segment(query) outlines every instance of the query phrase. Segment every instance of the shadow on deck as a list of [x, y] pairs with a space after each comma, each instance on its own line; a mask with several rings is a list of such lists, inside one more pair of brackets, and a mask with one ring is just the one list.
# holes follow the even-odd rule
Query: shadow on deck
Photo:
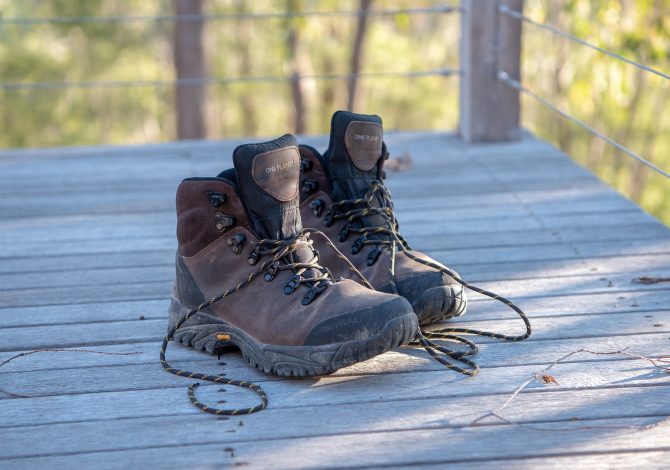
[[[163, 468], [226, 465], [293, 467], [409, 466], [414, 464], [496, 467], [515, 459], [527, 465], [659, 466], [668, 461], [667, 422], [647, 429], [629, 428], [661, 421], [670, 414], [669, 377], [645, 361], [619, 356], [576, 355], [551, 370], [559, 385], [531, 384], [502, 414], [526, 425], [519, 427], [490, 418], [472, 427], [471, 420], [502, 405], [521, 383], [563, 355], [583, 347], [605, 352], [630, 346], [630, 351], [655, 357], [670, 351], [670, 283], [638, 284], [631, 281], [642, 276], [670, 277], [670, 231], [548, 144], [528, 135], [519, 143], [468, 146], [451, 134], [401, 133], [386, 136], [392, 155], [411, 154], [412, 166], [388, 177], [402, 231], [413, 246], [458, 270], [465, 279], [516, 300], [530, 315], [535, 332], [530, 340], [515, 345], [480, 339], [480, 375], [470, 379], [445, 370], [420, 350], [403, 349], [342, 370], [332, 376], [300, 380], [285, 380], [263, 375], [234, 355], [223, 357], [227, 376], [261, 383], [271, 397], [269, 410], [243, 418], [217, 419], [191, 408], [184, 389], [190, 381], [164, 373], [158, 362], [174, 268], [175, 233], [174, 193], [182, 177], [216, 174], [228, 166], [237, 141], [181, 143], [124, 148], [90, 148], [0, 152], [0, 361], [35, 348], [77, 348], [124, 355], [53, 352], [25, 356], [0, 368], [0, 389], [30, 398], [0, 398], [0, 468], [100, 466], [115, 468], [152, 464]], [[473, 294], [469, 312], [457, 324], [509, 332], [521, 331], [522, 324], [501, 305]], [[175, 365], [218, 373], [222, 366], [212, 357], [173, 346], [168, 352]], [[254, 395], [202, 385], [202, 400], [250, 403]], [[323, 149], [325, 138], [309, 137], [302, 141]]]

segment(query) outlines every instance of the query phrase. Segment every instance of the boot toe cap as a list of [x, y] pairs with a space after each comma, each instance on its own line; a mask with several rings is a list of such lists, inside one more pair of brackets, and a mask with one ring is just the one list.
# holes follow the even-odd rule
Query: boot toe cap
[[[450, 275], [437, 271], [430, 271], [416, 274], [402, 278], [396, 281], [397, 291], [410, 302], [421, 324], [431, 323], [461, 315], [465, 312], [467, 305], [467, 298], [463, 286], [454, 280]], [[391, 291], [390, 284], [379, 290]]]
[[[336, 316], [317, 324], [310, 332], [305, 340], [304, 345], [308, 346], [312, 345], [341, 343], [349, 341], [365, 340], [385, 334], [402, 337], [404, 342], [409, 341], [413, 336], [416, 330], [417, 320], [412, 307], [406, 299], [398, 296], [384, 295], [387, 299], [376, 304]], [[399, 333], [398, 329], [408, 330]]]

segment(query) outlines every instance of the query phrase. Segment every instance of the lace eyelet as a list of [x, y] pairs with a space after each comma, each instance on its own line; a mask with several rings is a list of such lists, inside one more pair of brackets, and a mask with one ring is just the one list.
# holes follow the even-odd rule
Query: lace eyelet
[[275, 262], [269, 266], [264, 275], [264, 281], [266, 282], [270, 282], [275, 278], [276, 274], [278, 271], [278, 266]]
[[312, 201], [311, 201], [309, 205], [309, 207], [316, 218], [321, 217], [322, 212], [325, 207], [325, 203], [326, 202], [321, 199], [316, 199]]
[[307, 159], [301, 159], [300, 168], [300, 172], [303, 173], [308, 171], [312, 169], [313, 164], [311, 160]]
[[362, 237], [357, 238], [351, 248], [351, 253], [354, 254], [358, 254], [363, 247], [365, 245], [363, 244], [366, 240], [365, 236], [360, 236]]
[[217, 192], [209, 188], [206, 192], [209, 200], [212, 206], [216, 208], [220, 207], [225, 201], [227, 196], [223, 193]]
[[300, 284], [300, 282], [302, 279], [301, 275], [294, 274], [285, 286], [282, 292], [286, 295], [291, 295], [297, 288]]
[[251, 251], [247, 260], [249, 265], [253, 266], [256, 265], [260, 257], [260, 250], [258, 246]]
[[345, 224], [340, 231], [338, 235], [338, 240], [341, 242], [345, 242], [348, 237], [350, 229], [350, 226], [347, 224]]
[[226, 239], [226, 244], [231, 247], [232, 253], [239, 255], [242, 251], [242, 247], [246, 239], [245, 235], [241, 234], [237, 234], [233, 236]]
[[216, 212], [215, 217], [216, 224], [215, 224], [217, 231], [222, 232], [235, 225], [235, 218], [232, 216], [224, 214], [221, 212]]
[[303, 194], [308, 195], [312, 194], [313, 193], [318, 190], [318, 182], [310, 179], [306, 178], [302, 180], [301, 190]]
[[318, 284], [310, 289], [301, 300], [301, 304], [304, 306], [308, 305], [321, 293], [326, 290], [326, 289], [331, 283], [327, 281], [325, 282], [322, 281]]
[[329, 227], [331, 226], [333, 222], [333, 218], [332, 207], [331, 208], [326, 215], [323, 221], [323, 223], [325, 227]]
[[383, 250], [384, 249], [378, 246], [376, 248], [369, 253], [367, 259], [367, 263], [366, 261], [367, 266], [371, 266], [375, 264], [379, 258]]

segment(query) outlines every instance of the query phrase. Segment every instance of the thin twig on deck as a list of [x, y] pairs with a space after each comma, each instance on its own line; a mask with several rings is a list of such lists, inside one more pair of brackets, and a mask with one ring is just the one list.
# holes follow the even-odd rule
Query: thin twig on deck
[[[633, 353], [627, 352], [628, 347], [619, 350], [602, 352], [591, 350], [587, 348], [581, 348], [565, 355], [550, 364], [540, 372], [534, 374], [515, 389], [511, 395], [501, 406], [494, 410], [485, 413], [471, 422], [470, 427], [489, 417], [494, 417], [502, 421], [507, 424], [539, 431], [569, 431], [595, 429], [621, 429], [644, 430], [653, 428], [670, 419], [670, 416], [666, 417], [655, 423], [647, 425], [615, 425], [609, 426], [605, 425], [599, 426], [590, 425], [584, 426], [575, 426], [567, 428], [550, 428], [520, 423], [505, 417], [500, 414], [505, 408], [509, 406], [520, 393], [531, 383], [541, 378], [548, 377], [554, 377], [547, 374], [549, 370], [573, 356], [577, 354], [584, 353], [595, 355], [622, 355], [637, 359], [645, 360], [651, 363], [655, 367], [666, 373], [670, 373], [670, 356], [662, 356], [657, 358], [653, 358]], [[543, 382], [547, 383], [545, 379]]]

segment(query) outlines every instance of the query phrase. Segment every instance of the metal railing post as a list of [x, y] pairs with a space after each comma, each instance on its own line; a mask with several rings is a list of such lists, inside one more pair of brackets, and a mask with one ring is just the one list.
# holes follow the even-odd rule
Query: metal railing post
[[499, 5], [505, 5], [517, 11], [522, 11], [523, 0], [461, 0], [462, 14], [460, 56], [461, 68], [459, 133], [466, 142], [485, 142], [519, 140], [520, 136], [520, 113], [519, 92], [498, 80], [498, 71], [506, 71], [511, 79], [520, 80], [521, 23], [499, 13]]

